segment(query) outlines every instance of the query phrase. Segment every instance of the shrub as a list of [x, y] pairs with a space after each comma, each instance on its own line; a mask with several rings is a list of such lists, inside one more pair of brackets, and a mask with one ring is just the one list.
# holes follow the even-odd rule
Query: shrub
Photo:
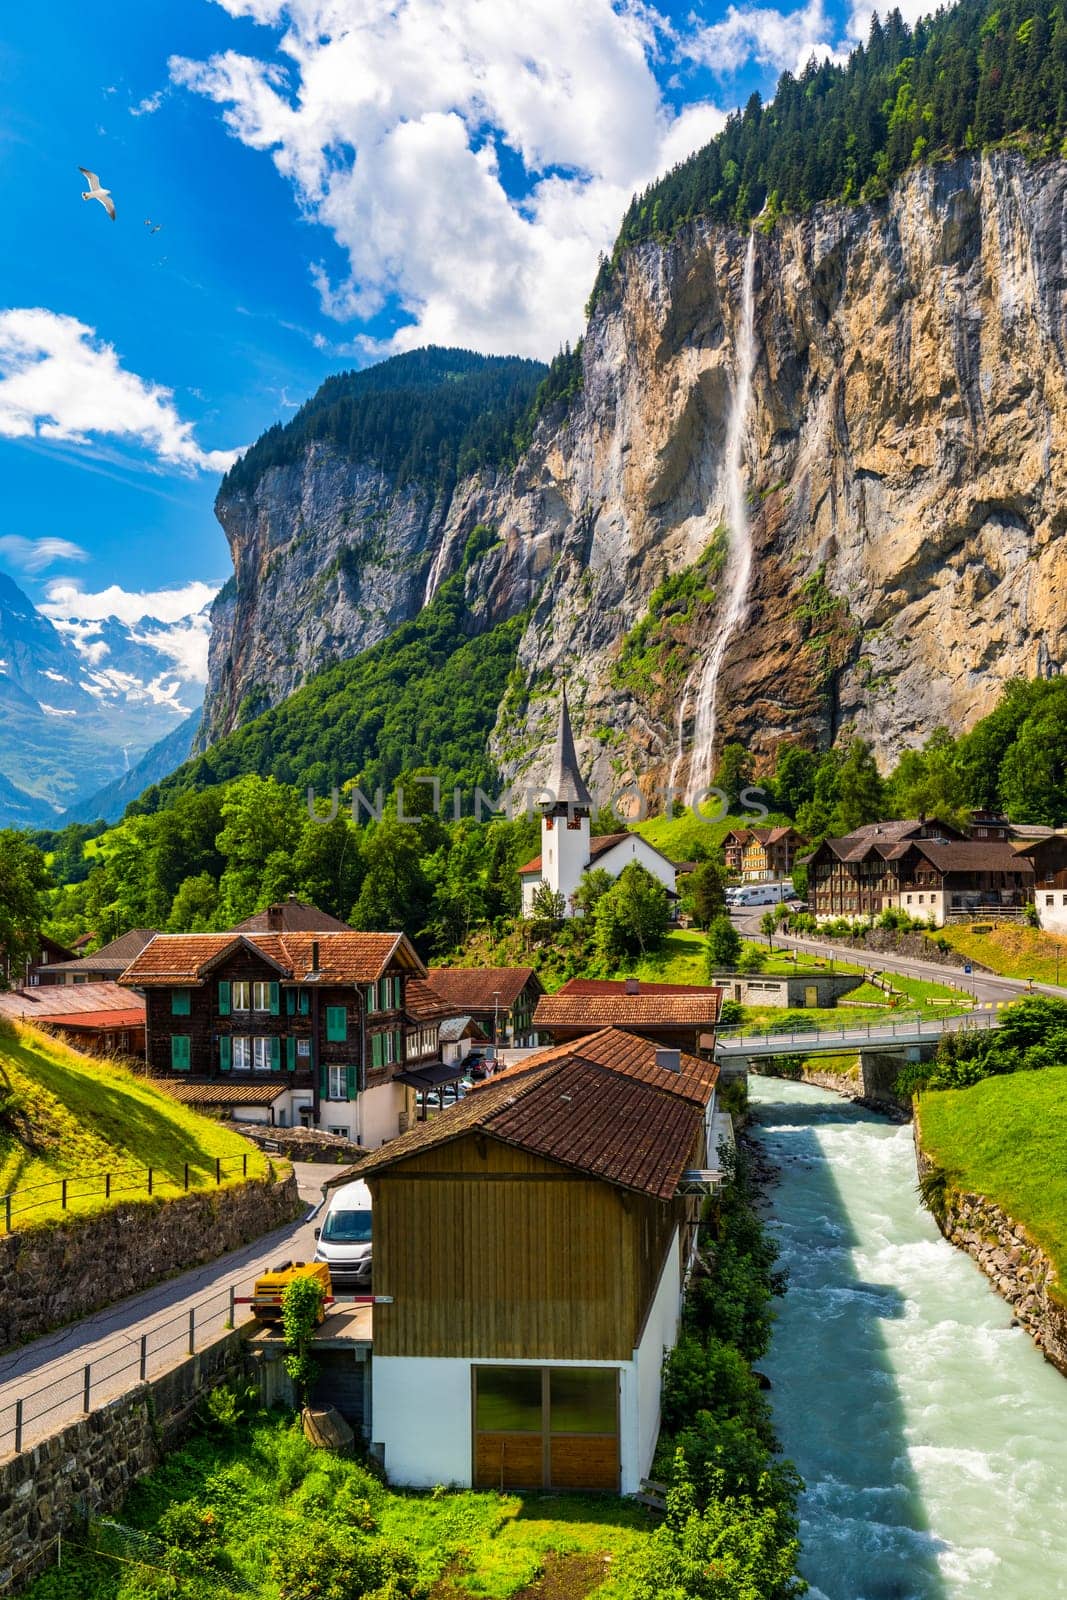
[[280, 1600], [360, 1600], [372, 1596], [385, 1600], [400, 1600], [418, 1593], [417, 1569], [413, 1557], [390, 1541], [366, 1538], [346, 1530], [331, 1529], [319, 1523], [313, 1531], [291, 1527], [271, 1555], [270, 1570], [277, 1584]]
[[725, 999], [720, 1006], [719, 1024], [724, 1027], [735, 1026], [741, 1023], [744, 1013], [744, 1007], [740, 1002], [730, 999]]

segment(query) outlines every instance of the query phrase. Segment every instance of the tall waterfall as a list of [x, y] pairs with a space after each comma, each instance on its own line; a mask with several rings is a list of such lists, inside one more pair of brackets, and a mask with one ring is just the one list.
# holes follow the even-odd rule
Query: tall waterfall
[[429, 572], [424, 596], [423, 605], [426, 606], [430, 604], [440, 584], [445, 560], [447, 541], [442, 531], [442, 537]]
[[700, 666], [696, 665], [690, 671], [682, 688], [678, 706], [675, 756], [671, 768], [668, 787], [670, 803], [673, 809], [674, 790], [677, 774], [684, 757], [684, 734], [685, 718], [690, 694]]
[[720, 622], [718, 634], [703, 671], [697, 695], [693, 746], [689, 770], [689, 796], [691, 805], [712, 780], [716, 723], [716, 700], [718, 680], [727, 647], [744, 613], [752, 570], [752, 548], [745, 493], [744, 474], [745, 429], [750, 402], [756, 354], [754, 308], [755, 236], [750, 232], [743, 269], [741, 309], [735, 356], [735, 381], [727, 428], [725, 457], [726, 505], [729, 534], [726, 607]]

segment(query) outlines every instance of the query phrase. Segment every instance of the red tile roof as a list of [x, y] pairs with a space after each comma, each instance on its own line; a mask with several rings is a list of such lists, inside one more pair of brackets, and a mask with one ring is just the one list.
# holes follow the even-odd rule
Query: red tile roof
[[498, 997], [500, 1012], [510, 1009], [532, 978], [540, 989], [533, 967], [527, 966], [513, 967], [471, 968], [430, 967], [427, 980], [434, 991], [449, 1008], [468, 1013], [494, 1011]]
[[378, 978], [394, 958], [408, 970], [424, 977], [426, 969], [404, 934], [392, 933], [320, 931], [316, 933], [306, 932], [241, 934], [232, 932], [188, 935], [157, 935], [123, 973], [122, 984], [139, 987], [199, 983], [218, 961], [242, 945], [272, 963], [284, 980], [305, 982], [312, 969], [312, 944], [317, 944], [319, 982], [342, 984], [371, 982]]
[[680, 1094], [582, 1059], [572, 1051], [513, 1078], [507, 1073], [433, 1119], [382, 1147], [353, 1170], [360, 1177], [387, 1171], [407, 1158], [478, 1130], [495, 1139], [609, 1183], [668, 1202], [675, 1194], [704, 1122], [701, 1107]]
[[703, 1107], [708, 1104], [719, 1077], [719, 1066], [680, 1051], [678, 1073], [660, 1066], [655, 1042], [615, 1028], [606, 1028], [597, 1033], [540, 1051], [515, 1063], [474, 1088], [472, 1093], [481, 1093], [491, 1084], [514, 1079], [549, 1064], [566, 1060], [583, 1060], [626, 1077], [649, 1083], [665, 1092], [677, 1095]]
[[[630, 831], [591, 837], [589, 847], [589, 860], [590, 864], [603, 854], [631, 837]], [[543, 857], [539, 854], [518, 868], [520, 876], [541, 871]]]
[[26, 990], [0, 993], [0, 1016], [29, 1020], [58, 1020], [63, 1018], [103, 1013], [136, 1013], [139, 1022], [144, 1023], [145, 1003], [141, 998], [113, 981], [81, 984], [30, 985]]
[[620, 1027], [640, 1030], [647, 1027], [714, 1027], [718, 1017], [722, 991], [717, 989], [704, 989], [683, 993], [655, 993], [641, 992], [635, 995], [617, 991], [611, 994], [559, 992], [553, 995], [545, 995], [538, 1001], [533, 1018], [534, 1027], [550, 1030], [554, 1027], [579, 1027], [593, 1031], [606, 1027]]

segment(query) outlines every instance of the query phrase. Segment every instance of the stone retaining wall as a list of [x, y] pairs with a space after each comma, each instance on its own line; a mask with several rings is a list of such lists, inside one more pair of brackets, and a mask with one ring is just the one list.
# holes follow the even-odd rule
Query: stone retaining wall
[[132, 1484], [159, 1464], [165, 1450], [179, 1439], [204, 1391], [243, 1372], [247, 1362], [243, 1334], [234, 1331], [162, 1376], [107, 1404], [26, 1451], [0, 1464], [0, 1595], [26, 1587], [35, 1575], [55, 1564], [59, 1534], [77, 1539], [89, 1515], [109, 1515], [120, 1507]]
[[223, 1126], [247, 1139], [269, 1154], [278, 1153], [290, 1160], [323, 1163], [351, 1164], [370, 1153], [355, 1142], [320, 1129], [288, 1128], [237, 1121], [225, 1121]]
[[103, 1212], [0, 1237], [0, 1351], [33, 1338], [143, 1290], [164, 1279], [217, 1258], [300, 1216], [303, 1208], [292, 1172], [283, 1178], [251, 1179], [238, 1185], [194, 1192], [174, 1198], [125, 1202]]
[[[1052, 1263], [1023, 1227], [982, 1194], [948, 1190], [944, 1214], [933, 1213], [943, 1236], [974, 1259], [998, 1293], [1009, 1303], [1019, 1324], [1024, 1328], [1047, 1359], [1067, 1377], [1067, 1307], [1051, 1293], [1056, 1276]], [[916, 1156], [920, 1178], [936, 1170], [934, 1164], [921, 1146], [921, 1130], [916, 1117]]]

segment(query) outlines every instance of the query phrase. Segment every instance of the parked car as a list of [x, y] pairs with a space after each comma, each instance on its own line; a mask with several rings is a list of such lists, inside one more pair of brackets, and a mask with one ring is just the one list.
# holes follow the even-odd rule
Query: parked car
[[370, 1288], [372, 1255], [372, 1199], [368, 1185], [361, 1180], [342, 1185], [331, 1192], [322, 1226], [314, 1230], [317, 1242], [315, 1261], [328, 1265], [334, 1291], [366, 1293]]

